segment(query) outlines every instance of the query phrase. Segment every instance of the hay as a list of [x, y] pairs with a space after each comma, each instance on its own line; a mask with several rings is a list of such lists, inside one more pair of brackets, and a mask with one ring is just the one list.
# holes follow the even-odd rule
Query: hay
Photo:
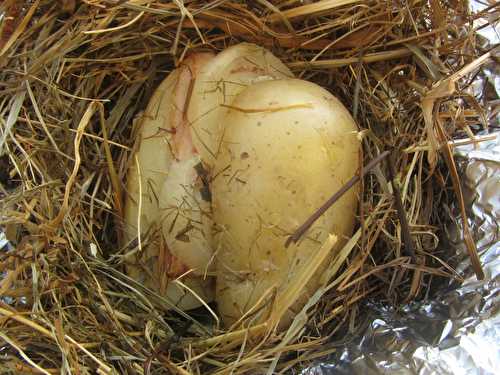
[[[429, 297], [437, 284], [448, 278], [460, 279], [438, 239], [451, 213], [447, 208], [452, 200], [462, 201], [459, 181], [450, 151], [456, 138], [468, 138], [464, 142], [479, 142], [475, 135], [492, 121], [481, 110], [491, 104], [487, 95], [473, 93], [472, 77], [483, 76], [483, 68], [497, 58], [475, 31], [498, 21], [500, 6], [494, 3], [478, 14], [470, 14], [465, 1], [338, 1], [238, 1], [66, 0], [4, 0], [0, 6], [0, 224], [15, 248], [0, 253], [1, 373], [158, 374], [284, 373], [335, 351], [336, 345], [357, 332], [363, 320], [363, 301], [374, 299], [396, 305]], [[391, 150], [392, 169], [381, 162], [362, 179], [363, 193], [358, 229], [342, 251], [334, 256], [321, 288], [310, 300], [286, 332], [278, 333], [265, 324], [241, 331], [222, 332], [203, 308], [188, 314], [172, 310], [168, 301], [123, 274], [123, 255], [138, 245], [119, 248], [120, 218], [126, 169], [133, 162], [134, 122], [159, 82], [192, 50], [221, 50], [243, 40], [267, 46], [299, 76], [329, 88], [353, 113], [359, 125], [365, 165], [386, 150]], [[478, 255], [466, 228], [465, 237], [472, 260]]]

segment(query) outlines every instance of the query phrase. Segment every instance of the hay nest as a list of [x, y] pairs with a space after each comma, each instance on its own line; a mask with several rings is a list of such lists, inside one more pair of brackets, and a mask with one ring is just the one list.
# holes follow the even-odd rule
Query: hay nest
[[[466, 138], [462, 143], [482, 141], [474, 135], [496, 119], [485, 116], [489, 95], [473, 90], [472, 78], [485, 77], [483, 69], [497, 58], [477, 31], [498, 19], [499, 5], [495, 3], [472, 15], [466, 1], [367, 1], [345, 0], [300, 1], [94, 0], [4, 0], [0, 6], [0, 224], [12, 246], [0, 252], [0, 307], [1, 373], [157, 374], [161, 373], [200, 374], [287, 372], [332, 353], [363, 325], [365, 301], [372, 299], [395, 305], [429, 297], [440, 280], [461, 280], [441, 242], [443, 224], [453, 213], [447, 208], [453, 200], [465, 216], [458, 175], [452, 157], [453, 139]], [[340, 253], [335, 255], [328, 270], [331, 281], [320, 289], [287, 331], [262, 330], [222, 331], [203, 309], [184, 314], [171, 310], [166, 300], [126, 276], [123, 271], [123, 249], [117, 245], [125, 176], [134, 142], [134, 118], [143, 110], [157, 84], [192, 50], [220, 51], [243, 40], [268, 47], [299, 76], [328, 88], [351, 110], [359, 125], [365, 166], [388, 150], [391, 156], [368, 170], [360, 170], [363, 192], [356, 233]], [[481, 277], [475, 246], [465, 225], [464, 236], [476, 274]]]

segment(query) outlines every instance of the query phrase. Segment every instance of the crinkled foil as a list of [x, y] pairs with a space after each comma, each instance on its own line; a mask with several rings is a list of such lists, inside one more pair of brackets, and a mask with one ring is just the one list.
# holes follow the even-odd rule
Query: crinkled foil
[[464, 191], [470, 223], [478, 249], [486, 278], [479, 282], [472, 271], [462, 239], [459, 224], [449, 225], [448, 234], [452, 247], [462, 260], [455, 269], [467, 277], [460, 286], [448, 285], [430, 302], [419, 304], [415, 303], [398, 310], [372, 304], [367, 307], [373, 317], [363, 335], [344, 347], [339, 347], [338, 352], [330, 358], [328, 362], [323, 362], [302, 371], [302, 375], [363, 374], [417, 374], [421, 375], [442, 374], [498, 374], [500, 370], [500, 233], [499, 229], [500, 203], [500, 133], [495, 140], [481, 143], [477, 146], [466, 146], [456, 149], [456, 154], [464, 179]]

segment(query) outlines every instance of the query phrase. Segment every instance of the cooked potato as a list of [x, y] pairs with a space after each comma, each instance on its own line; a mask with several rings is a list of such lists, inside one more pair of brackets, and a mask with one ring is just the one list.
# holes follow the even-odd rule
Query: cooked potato
[[136, 136], [139, 140], [135, 143], [140, 144], [134, 156], [137, 158], [140, 169], [141, 177], [134, 159], [127, 173], [127, 197], [125, 207], [124, 220], [126, 225], [125, 234], [129, 241], [138, 235], [137, 226], [139, 222], [139, 189], [142, 188], [142, 210], [140, 218], [141, 232], [145, 233], [157, 221], [158, 211], [158, 205], [155, 199], [158, 195], [167, 172], [167, 168], [171, 164], [173, 156], [167, 146], [171, 135], [159, 129], [170, 129], [169, 119], [173, 110], [170, 92], [172, 91], [178, 78], [178, 71], [173, 71], [158, 87], [150, 101], [143, 115]]
[[204, 275], [214, 271], [213, 252], [211, 244], [212, 221], [210, 197], [204, 195], [205, 186], [196, 169], [201, 167], [201, 160], [197, 154], [190, 158], [180, 161], [174, 160], [170, 167], [169, 173], [163, 184], [163, 187], [159, 195], [159, 206], [161, 210], [161, 219], [164, 237], [173, 256], [179, 259], [197, 275]]
[[[217, 281], [216, 300], [224, 322], [229, 327], [266, 295], [268, 303], [281, 293], [332, 232], [340, 238], [332, 252], [340, 249], [353, 229], [357, 204], [357, 189], [353, 188], [313, 225], [304, 238], [296, 245], [284, 248], [285, 239], [316, 209], [356, 173], [360, 147], [354, 121], [341, 103], [327, 91], [312, 83], [291, 79], [255, 83], [242, 91], [225, 111], [223, 135], [219, 156], [215, 164], [215, 178], [212, 186], [214, 219], [220, 232], [216, 235], [217, 259]], [[319, 271], [289, 312], [289, 317], [305, 303], [306, 297], [318, 287]], [[265, 321], [270, 309], [270, 303], [253, 318], [253, 323]]]
[[[187, 116], [178, 122], [184, 125], [179, 127], [185, 134], [183, 139], [190, 139], [177, 148], [183, 154], [172, 161], [169, 174], [164, 183], [164, 187], [159, 196], [160, 206], [163, 212], [162, 221], [163, 232], [172, 254], [192, 269], [194, 274], [201, 275], [214, 271], [213, 251], [211, 245], [212, 220], [209, 183], [211, 168], [216, 151], [207, 152], [208, 148], [214, 150], [221, 137], [220, 115], [226, 111], [222, 104], [230, 104], [236, 95], [249, 85], [256, 81], [267, 80], [279, 77], [291, 76], [290, 71], [275, 57], [267, 50], [252, 44], [240, 44], [229, 48], [209, 60], [190, 68], [190, 88], [186, 85], [186, 101], [180, 100], [176, 107], [184, 108]], [[205, 174], [205, 181], [200, 174]]]

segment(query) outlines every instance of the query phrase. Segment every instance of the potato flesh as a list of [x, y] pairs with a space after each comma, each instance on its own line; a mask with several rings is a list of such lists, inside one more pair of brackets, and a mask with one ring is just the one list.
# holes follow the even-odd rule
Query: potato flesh
[[197, 154], [180, 161], [173, 161], [168, 175], [164, 182], [159, 198], [162, 215], [161, 219], [163, 232], [172, 255], [179, 259], [197, 275], [205, 275], [209, 272], [213, 272], [215, 267], [211, 243], [212, 225], [210, 202], [203, 197], [201, 191], [203, 187], [195, 168], [202, 162]]
[[[357, 201], [357, 189], [352, 189], [315, 223], [299, 245], [284, 249], [285, 239], [317, 208], [355, 174], [358, 167], [359, 146], [354, 122], [346, 109], [327, 91], [312, 83], [298, 80], [275, 80], [255, 84], [240, 93], [224, 116], [224, 136], [220, 153], [215, 166], [215, 171], [223, 171], [213, 182], [213, 214], [220, 231], [217, 235], [217, 243], [220, 248], [217, 257], [217, 281], [216, 300], [225, 325], [231, 325], [253, 306], [266, 293], [280, 293], [327, 237], [328, 233], [335, 233], [340, 239], [334, 250], [338, 250], [353, 230]], [[296, 310], [302, 306], [306, 297], [316, 289], [320, 273], [309, 285], [303, 296], [291, 309]], [[264, 309], [254, 322], [265, 319], [268, 309]]]
[[[142, 192], [140, 223], [140, 232], [143, 237], [149, 232], [151, 243], [142, 250], [142, 254], [129, 256], [127, 270], [132, 277], [166, 296], [182, 310], [191, 309], [202, 304], [191, 292], [172, 282], [173, 279], [194, 268], [199, 268], [199, 262], [192, 262], [201, 245], [197, 241], [194, 246], [177, 248], [175, 236], [168, 232], [163, 235], [161, 229], [165, 223], [164, 217], [169, 211], [169, 203], [183, 201], [183, 195], [193, 195], [192, 191], [196, 185], [197, 177], [193, 170], [189, 170], [189, 162], [199, 157], [193, 145], [188, 125], [185, 119], [185, 106], [188, 100], [193, 77], [201, 65], [207, 64], [214, 56], [210, 54], [197, 54], [187, 60], [184, 65], [172, 72], [159, 86], [152, 97], [144, 114], [138, 134], [140, 143], [132, 164], [127, 174], [127, 187], [128, 195], [125, 206], [124, 229], [126, 240], [131, 241], [138, 236], [139, 200], [139, 182]], [[182, 279], [184, 283], [206, 302], [213, 299], [213, 280], [192, 273]], [[179, 207], [178, 211], [184, 215], [183, 208]], [[183, 186], [183, 190], [179, 191], [179, 186]], [[139, 163], [140, 177], [137, 167]], [[202, 250], [207, 251], [206, 245]], [[202, 271], [195, 273], [201, 275]]]

